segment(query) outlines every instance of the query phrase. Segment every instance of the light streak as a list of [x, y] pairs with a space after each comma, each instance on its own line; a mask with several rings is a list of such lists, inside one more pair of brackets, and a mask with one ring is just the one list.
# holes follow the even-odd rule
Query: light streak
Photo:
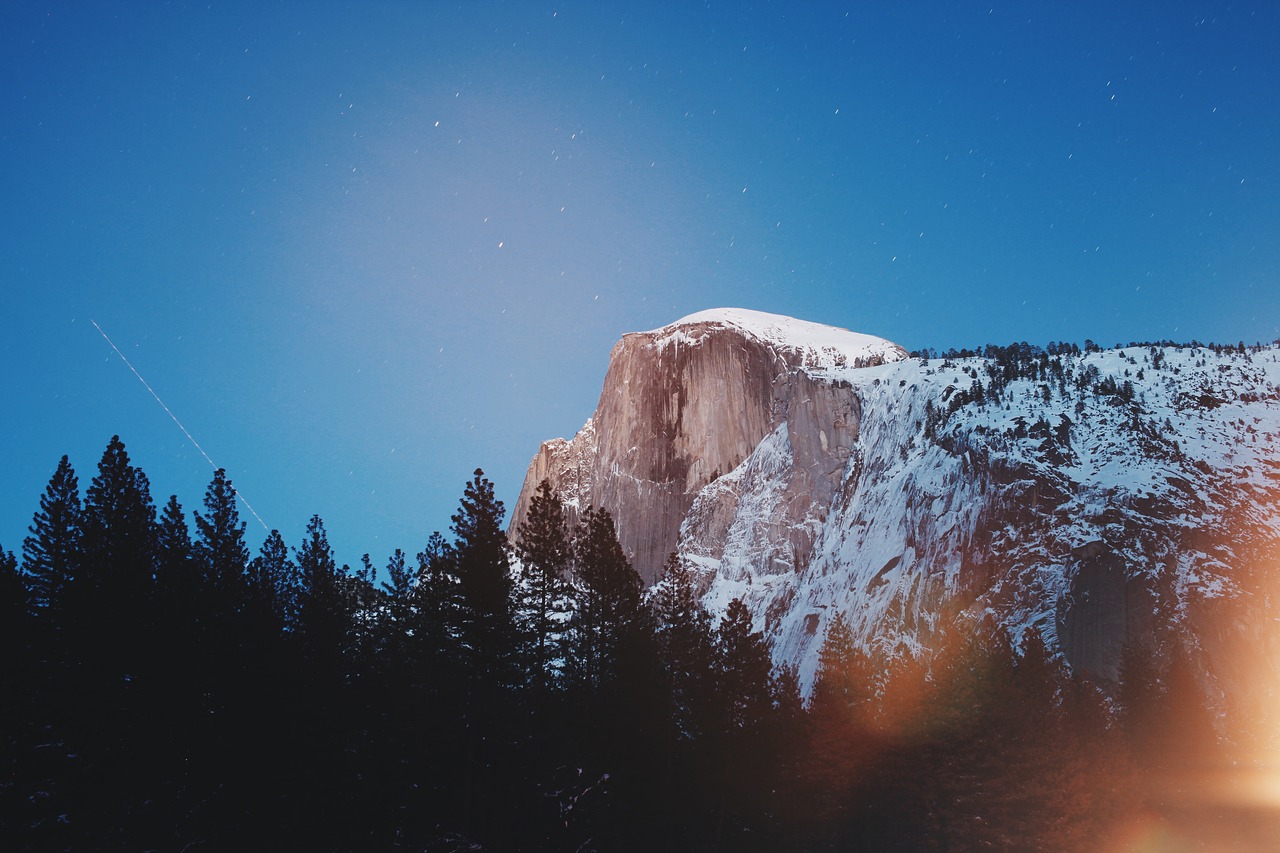
[[[218, 467], [212, 459], [190, 432], [181, 422], [124, 354], [114, 343], [96, 321], [90, 319], [91, 323], [141, 383], [213, 469], [217, 471]], [[269, 528], [265, 522], [242, 494], [233, 485], [232, 489], [236, 496], [264, 529], [269, 532]]]

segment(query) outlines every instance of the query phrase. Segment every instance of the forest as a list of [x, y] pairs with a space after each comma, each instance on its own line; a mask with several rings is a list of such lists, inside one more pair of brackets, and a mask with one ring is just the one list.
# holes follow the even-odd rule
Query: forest
[[1272, 814], [1206, 796], [1204, 781], [1267, 738], [1209, 703], [1201, 674], [1175, 643], [1135, 643], [1126, 649], [1119, 685], [1098, 684], [1068, 671], [1034, 631], [1016, 639], [962, 614], [939, 613], [931, 656], [873, 659], [861, 650], [843, 614], [828, 619], [815, 685], [806, 697], [794, 668], [772, 666], [769, 644], [740, 600], [714, 618], [700, 606], [698, 575], [673, 555], [660, 581], [646, 591], [619, 544], [609, 512], [590, 507], [571, 528], [561, 499], [543, 482], [527, 518], [508, 540], [503, 505], [480, 469], [466, 485], [446, 533], [432, 534], [413, 557], [397, 549], [382, 566], [366, 556], [356, 568], [336, 565], [321, 517], [311, 518], [302, 542], [288, 543], [274, 530], [252, 555], [231, 481], [217, 470], [197, 511], [189, 514], [174, 496], [157, 510], [146, 478], [116, 436], [84, 491], [68, 458], [58, 462], [18, 553], [0, 549], [0, 844], [5, 850], [582, 850], [1105, 849], [1154, 824], [1165, 838], [1225, 825], [1246, 848], [1276, 828]]

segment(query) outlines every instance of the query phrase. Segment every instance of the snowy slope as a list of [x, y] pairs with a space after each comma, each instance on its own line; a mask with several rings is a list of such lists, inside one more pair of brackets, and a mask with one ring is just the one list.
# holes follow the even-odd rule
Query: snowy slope
[[[1002, 624], [1017, 638], [1033, 625], [1074, 664], [1111, 680], [1126, 638], [1152, 630], [1151, 620], [1170, 617], [1191, 623], [1207, 601], [1236, 594], [1259, 555], [1272, 554], [1280, 535], [1280, 357], [1275, 347], [1248, 355], [1170, 348], [1137, 348], [1049, 358], [1061, 368], [1061, 380], [1013, 379], [992, 399], [960, 405], [930, 432], [925, 422], [942, 415], [959, 392], [990, 383], [986, 358], [924, 364], [918, 359], [871, 368], [824, 371], [826, 379], [851, 383], [861, 402], [862, 420], [841, 487], [828, 504], [802, 522], [820, 528], [811, 556], [793, 571], [777, 571], [776, 544], [786, 533], [751, 536], [779, 514], [777, 495], [791, 461], [785, 429], [773, 432], [742, 465], [700, 495], [682, 529], [681, 552], [702, 569], [708, 583], [707, 604], [715, 611], [742, 595], [774, 642], [775, 660], [799, 664], [805, 686], [811, 684], [824, 628], [836, 610], [844, 612], [867, 647], [881, 657], [927, 653], [936, 623], [961, 611]], [[732, 488], [738, 511], [715, 542], [709, 544], [703, 514]], [[1110, 379], [1133, 393], [1096, 394]]]

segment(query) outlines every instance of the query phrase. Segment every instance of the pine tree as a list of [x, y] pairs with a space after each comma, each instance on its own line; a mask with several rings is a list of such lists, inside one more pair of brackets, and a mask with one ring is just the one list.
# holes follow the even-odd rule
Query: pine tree
[[716, 632], [716, 650], [718, 691], [724, 704], [724, 722], [731, 731], [758, 731], [765, 721], [772, 707], [772, 698], [769, 692], [772, 666], [767, 643], [761, 632], [753, 630], [751, 613], [741, 598], [735, 598], [729, 604]]
[[[47, 691], [42, 691], [40, 681], [49, 668], [40, 666], [36, 650], [42, 639], [36, 636], [25, 583], [13, 553], [0, 548], [0, 780], [0, 835], [15, 849], [22, 849], [23, 829], [39, 822], [33, 819], [42, 798], [48, 800], [55, 785], [40, 785], [37, 767], [42, 764], [47, 768], [50, 763], [32, 760], [36, 744], [48, 744], [57, 735], [46, 712]], [[38, 784], [42, 797], [32, 796]], [[45, 749], [52, 754], [57, 749]]]
[[874, 691], [872, 667], [866, 656], [855, 644], [851, 628], [843, 613], [838, 611], [828, 626], [819, 654], [819, 662], [810, 706], [816, 716], [841, 727], [857, 724]]
[[64, 597], [72, 580], [76, 576], [82, 544], [82, 510], [77, 477], [66, 455], [61, 459], [40, 501], [40, 508], [29, 527], [30, 535], [24, 540], [22, 569], [31, 591], [31, 602], [39, 612], [55, 614], [65, 602]]
[[502, 524], [505, 512], [502, 502], [496, 499], [492, 483], [485, 478], [481, 469], [476, 469], [472, 480], [465, 487], [459, 510], [452, 517], [454, 567], [459, 581], [463, 636], [488, 667], [507, 657], [512, 639], [510, 599], [512, 585], [508, 543]]
[[[86, 492], [83, 514], [84, 561], [71, 593], [77, 635], [92, 658], [116, 658], [115, 665], [130, 669], [143, 651], [151, 624], [151, 610], [155, 561], [155, 511], [146, 474], [131, 464], [125, 445], [114, 435], [98, 465], [98, 472]], [[112, 667], [102, 668], [101, 675], [107, 677]]]
[[25, 622], [27, 611], [27, 589], [19, 572], [16, 558], [11, 551], [6, 551], [0, 546], [0, 632], [10, 631]]
[[166, 659], [166, 666], [170, 673], [179, 668], [196, 668], [192, 657], [196, 649], [202, 645], [201, 638], [209, 603], [200, 570], [195, 560], [184, 512], [176, 496], [171, 496], [162, 511], [156, 534], [156, 583], [158, 651]]
[[294, 552], [300, 579], [298, 609], [298, 626], [309, 655], [318, 663], [330, 665], [335, 671], [342, 651], [346, 632], [343, 590], [339, 571], [333, 556], [323, 521], [318, 515], [313, 515], [308, 523], [302, 545]]
[[204, 497], [205, 515], [194, 513], [198, 535], [194, 550], [202, 569], [208, 590], [219, 602], [219, 609], [228, 615], [233, 612], [242, 595], [245, 574], [248, 566], [249, 554], [244, 538], [246, 525], [239, 518], [235, 491], [224, 469], [217, 469]]
[[590, 507], [583, 515], [574, 540], [575, 610], [570, 623], [570, 664], [579, 683], [589, 691], [597, 690], [615, 679], [618, 673], [622, 645], [641, 619], [641, 579], [627, 559], [617, 538], [613, 520], [607, 510]]
[[709, 717], [714, 691], [713, 671], [715, 655], [711, 617], [698, 599], [692, 576], [684, 563], [674, 551], [666, 560], [662, 577], [650, 592], [650, 601], [654, 611], [658, 645], [673, 701], [672, 717], [681, 738], [696, 739], [702, 735], [710, 723]]
[[[852, 806], [862, 795], [858, 783], [873, 746], [868, 724], [870, 714], [869, 700], [873, 694], [872, 673], [868, 661], [855, 644], [851, 628], [842, 612], [838, 611], [828, 623], [822, 645], [809, 706], [810, 716], [808, 755], [803, 771], [815, 796], [809, 806], [829, 820], [836, 821], [847, 814]], [[893, 687], [905, 686], [909, 679], [905, 676], [894, 680]]]
[[516, 549], [522, 564], [521, 589], [521, 616], [525, 626], [524, 633], [531, 638], [530, 663], [535, 691], [540, 693], [554, 677], [550, 664], [555, 652], [554, 643], [565, 608], [563, 599], [567, 588], [567, 576], [572, 556], [572, 547], [560, 498], [552, 489], [548, 481], [543, 479], [533, 497], [527, 518], [518, 525]]
[[742, 843], [734, 835], [750, 832], [742, 838], [757, 837], [761, 827], [760, 819], [775, 762], [767, 747], [774, 700], [770, 691], [771, 665], [768, 647], [762, 633], [754, 630], [750, 611], [740, 598], [735, 598], [728, 605], [715, 633], [716, 668], [715, 679], [719, 708], [719, 725], [712, 741], [720, 773], [716, 786], [719, 792], [716, 808], [716, 846], [741, 847]]
[[157, 586], [167, 598], [181, 591], [185, 592], [197, 589], [199, 577], [197, 568], [193, 565], [193, 552], [190, 535], [183, 508], [174, 494], [162, 510], [157, 529], [156, 542], [157, 559], [156, 566]]
[[384, 592], [395, 600], [403, 600], [408, 598], [412, 590], [413, 577], [407, 567], [405, 555], [401, 549], [397, 548], [389, 559], [387, 567], [388, 581], [383, 581], [382, 586]]
[[259, 553], [249, 564], [247, 575], [248, 596], [251, 605], [260, 608], [264, 614], [268, 614], [279, 631], [292, 631], [297, 628], [299, 615], [301, 579], [298, 567], [290, 557], [288, 548], [278, 530], [273, 529], [264, 540]]
[[454, 550], [438, 531], [429, 537], [426, 547], [417, 556], [418, 566], [413, 598], [415, 645], [425, 657], [436, 661], [445, 656], [453, 657], [454, 629], [460, 622], [459, 612], [461, 605]]
[[475, 823], [490, 813], [501, 798], [495, 792], [501, 780], [500, 767], [511, 758], [516, 697], [508, 691], [514, 684], [514, 627], [511, 604], [512, 583], [508, 542], [503, 528], [504, 508], [482, 470], [476, 468], [473, 479], [466, 485], [458, 512], [452, 516], [451, 530], [455, 537], [450, 553], [450, 568], [456, 577], [458, 630], [464, 662], [461, 713], [465, 729], [460, 823], [463, 832], [468, 834]]
[[[14, 554], [0, 547], [0, 693], [5, 693], [16, 688], [13, 679], [26, 661], [26, 651], [31, 639], [28, 621], [30, 615], [28, 591]], [[0, 744], [4, 744], [7, 730], [0, 726]], [[10, 720], [8, 716], [0, 712], [0, 720]], [[13, 697], [12, 707], [17, 707], [16, 697]], [[0, 698], [0, 707], [5, 706], [5, 699]], [[0, 748], [0, 756], [5, 752]], [[0, 758], [0, 767], [4, 760]]]

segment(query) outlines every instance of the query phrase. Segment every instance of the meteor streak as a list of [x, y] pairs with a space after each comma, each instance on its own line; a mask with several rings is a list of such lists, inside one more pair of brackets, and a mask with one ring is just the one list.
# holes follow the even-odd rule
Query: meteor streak
[[[207, 453], [124, 354], [94, 320], [90, 319], [91, 323], [156, 401], [169, 416], [191, 443], [216, 472], [218, 467]], [[258, 513], [253, 508], [242, 494], [232, 486], [233, 490], [238, 498], [263, 528], [269, 532], [269, 528]]]

